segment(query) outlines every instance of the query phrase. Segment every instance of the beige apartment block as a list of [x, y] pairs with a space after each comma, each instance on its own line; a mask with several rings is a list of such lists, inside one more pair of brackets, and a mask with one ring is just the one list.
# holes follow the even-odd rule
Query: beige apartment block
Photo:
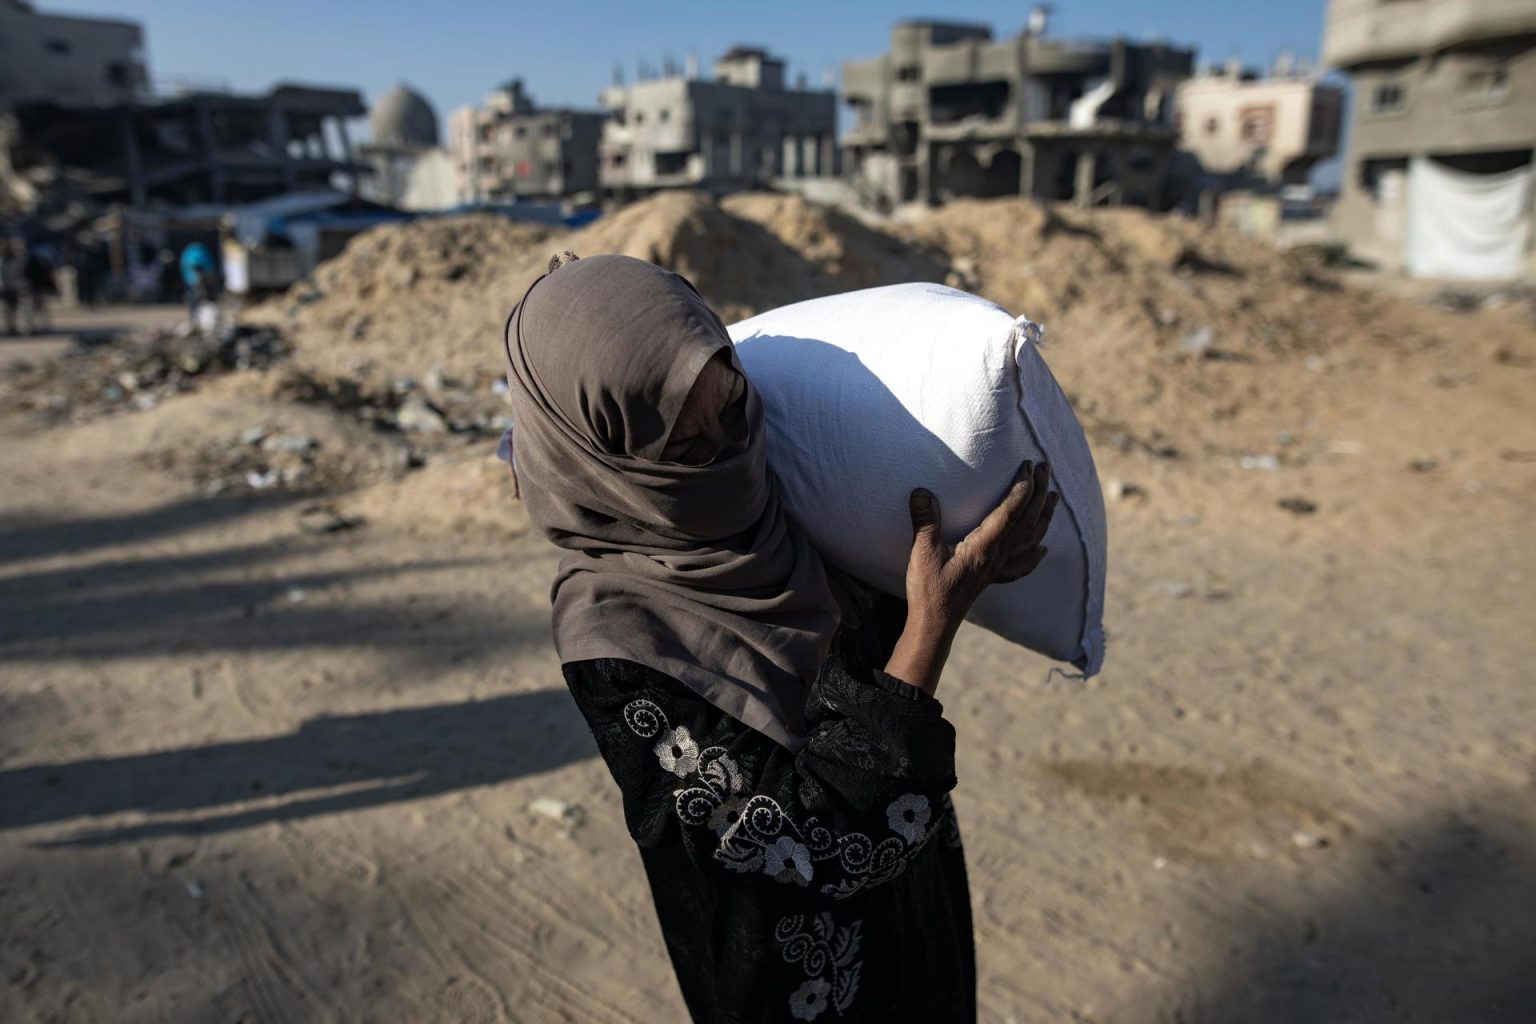
[[683, 70], [627, 84], [617, 84], [601, 92], [601, 103], [608, 114], [601, 141], [601, 182], [609, 194], [638, 195], [664, 188], [689, 187], [720, 192], [765, 185], [784, 178], [797, 179], [829, 176], [836, 173], [835, 129], [836, 103], [834, 92], [786, 85], [784, 62], [755, 47], [735, 47], [714, 64], [714, 79], [704, 79]]
[[595, 199], [598, 187], [598, 144], [605, 116], [598, 111], [538, 107], [519, 80], [515, 79], [488, 95], [481, 106], [460, 109], [450, 114], [448, 143], [458, 186], [466, 202], [505, 202], [525, 200]]
[[1319, 82], [1314, 74], [1298, 73], [1282, 66], [1266, 79], [1236, 67], [1228, 67], [1187, 80], [1177, 88], [1180, 148], [1196, 157], [1206, 178], [1252, 187], [1305, 184], [1314, 165], [1338, 153], [1345, 97], [1341, 89]]

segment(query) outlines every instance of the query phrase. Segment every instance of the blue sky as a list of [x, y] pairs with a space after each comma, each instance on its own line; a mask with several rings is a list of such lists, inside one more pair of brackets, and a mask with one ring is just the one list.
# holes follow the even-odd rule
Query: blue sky
[[[430, 98], [441, 117], [511, 77], [522, 77], [539, 103], [593, 106], [617, 61], [631, 78], [638, 60], [658, 69], [669, 54], [681, 63], [689, 51], [698, 53], [704, 67], [733, 42], [764, 45], [788, 59], [792, 75], [803, 71], [813, 84], [842, 61], [884, 53], [892, 21], [907, 17], [933, 16], [989, 22], [1000, 36], [1018, 31], [1031, 5], [1027, 2], [918, 5], [867, 0], [764, 0], [706, 3], [453, 0], [271, 0], [235, 3], [205, 0], [39, 0], [41, 10], [131, 18], [144, 25], [152, 74], [158, 83], [182, 80], [259, 90], [281, 79], [360, 87], [369, 103], [400, 80], [407, 81]], [[1218, 63], [1234, 55], [1265, 66], [1283, 49], [1314, 59], [1320, 46], [1325, 0], [1078, 0], [1057, 0], [1052, 35], [1157, 37], [1198, 48], [1201, 61]]]

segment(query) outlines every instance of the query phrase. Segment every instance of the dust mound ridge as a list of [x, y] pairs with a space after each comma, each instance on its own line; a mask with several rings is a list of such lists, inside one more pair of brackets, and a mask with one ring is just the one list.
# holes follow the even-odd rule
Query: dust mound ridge
[[1198, 451], [1249, 451], [1272, 447], [1277, 431], [1293, 435], [1316, 416], [1322, 371], [1378, 366], [1395, 355], [1443, 344], [1421, 306], [1344, 285], [1315, 263], [1182, 219], [1128, 208], [1084, 211], [1013, 199], [960, 201], [884, 231], [795, 196], [744, 194], [717, 201], [699, 193], [669, 192], [635, 203], [574, 233], [513, 224], [486, 214], [382, 227], [360, 237], [315, 276], [266, 308], [295, 342], [297, 362], [313, 373], [361, 378], [423, 377], [434, 369], [479, 387], [502, 373], [501, 334], [507, 313], [557, 250], [623, 254], [659, 263], [688, 277], [727, 322], [787, 303], [853, 289], [909, 281], [946, 281], [1046, 323], [1048, 359], [1097, 440], [1168, 457]]
[[316, 274], [313, 285], [300, 284], [256, 314], [280, 323], [296, 341], [299, 362], [314, 371], [340, 375], [422, 376], [435, 366], [465, 380], [501, 373], [501, 334], [507, 314], [557, 250], [570, 249], [580, 255], [617, 253], [651, 261], [687, 276], [727, 322], [793, 301], [900, 280], [941, 280], [947, 270], [941, 260], [845, 216], [792, 197], [743, 196], [718, 204], [699, 193], [665, 193], [626, 208], [574, 233], [513, 224], [487, 214], [384, 226], [360, 236]]

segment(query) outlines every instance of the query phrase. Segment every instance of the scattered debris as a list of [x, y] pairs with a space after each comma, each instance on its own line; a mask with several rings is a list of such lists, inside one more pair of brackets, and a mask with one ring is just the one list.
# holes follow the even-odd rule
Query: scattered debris
[[450, 428], [442, 413], [424, 398], [418, 395], [413, 395], [404, 401], [396, 411], [395, 418], [396, 423], [401, 430], [410, 433], [447, 433]]
[[1408, 467], [1415, 472], [1422, 473], [1427, 473], [1432, 472], [1438, 468], [1439, 464], [1438, 460], [1432, 457], [1418, 457], [1411, 460]]
[[1148, 496], [1146, 490], [1138, 484], [1124, 481], [1114, 478], [1109, 478], [1105, 484], [1105, 490], [1107, 497], [1114, 501], [1144, 499]]
[[1293, 496], [1280, 499], [1277, 503], [1279, 507], [1296, 515], [1303, 516], [1315, 514], [1318, 510], [1318, 504], [1306, 498]]
[[1430, 300], [1431, 305], [1459, 315], [1465, 315], [1475, 313], [1481, 310], [1489, 299], [1488, 295], [1471, 290], [1448, 287], [1440, 290]]
[[314, 438], [307, 435], [278, 435], [264, 439], [261, 443], [262, 450], [269, 453], [277, 453], [294, 454], [303, 453], [319, 447], [319, 442]]
[[1276, 455], [1265, 453], [1266, 454], [1248, 455], [1242, 456], [1239, 461], [1240, 467], [1246, 470], [1269, 471], [1277, 471], [1280, 467], [1280, 461]]
[[1330, 845], [1328, 838], [1306, 830], [1299, 829], [1292, 832], [1291, 838], [1294, 845], [1303, 849], [1313, 849], [1324, 848]]
[[191, 389], [199, 378], [227, 372], [266, 368], [282, 360], [290, 350], [279, 331], [273, 326], [237, 325], [215, 338], [163, 330], [144, 337], [118, 337], [110, 343], [78, 347], [43, 363], [13, 363], [0, 379], [0, 405], [41, 417], [46, 423], [77, 422], [128, 409], [146, 410], [155, 406], [164, 397]]
[[530, 812], [549, 818], [569, 829], [577, 827], [584, 821], [585, 815], [581, 807], [550, 797], [538, 797], [527, 806]]
[[362, 519], [346, 517], [338, 512], [332, 505], [317, 505], [306, 506], [298, 515], [298, 525], [303, 532], [322, 535], [349, 530], [361, 525]]
[[1203, 326], [1189, 332], [1184, 336], [1180, 343], [1181, 350], [1196, 357], [1210, 356], [1214, 342], [1214, 330], [1208, 326]]

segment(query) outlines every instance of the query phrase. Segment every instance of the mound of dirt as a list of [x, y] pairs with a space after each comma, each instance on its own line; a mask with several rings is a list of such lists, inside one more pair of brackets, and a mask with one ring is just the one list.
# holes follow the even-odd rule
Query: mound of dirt
[[[685, 274], [727, 322], [787, 303], [851, 289], [915, 280], [946, 281], [1046, 323], [1048, 359], [1098, 443], [1164, 458], [1207, 455], [1295, 460], [1319, 443], [1320, 412], [1395, 359], [1451, 345], [1449, 318], [1395, 298], [1346, 286], [1320, 265], [1182, 218], [1129, 209], [1078, 210], [1015, 199], [958, 201], [887, 232], [797, 197], [746, 193], [717, 202], [700, 193], [670, 192], [633, 204], [576, 232], [554, 232], [482, 215], [383, 227], [360, 237], [315, 277], [266, 310], [296, 342], [295, 361], [318, 379], [347, 379], [377, 391], [395, 380], [447, 373], [474, 395], [486, 395], [502, 372], [501, 337], [505, 316], [556, 251], [627, 254]], [[1524, 345], [1519, 339], [1493, 338], [1474, 345]]]
[[1305, 449], [1310, 434], [1341, 373], [1443, 344], [1444, 339], [1420, 308], [1345, 286], [1317, 265], [1241, 237], [1210, 229], [1190, 219], [1125, 208], [1085, 211], [1008, 199], [955, 202], [900, 230], [911, 243], [947, 254], [959, 285], [1045, 323], [1048, 359], [1097, 441], [1166, 457], [1197, 453], [1291, 457]]
[[654, 262], [687, 276], [728, 323], [800, 299], [895, 281], [944, 279], [943, 263], [893, 237], [796, 197], [741, 196], [719, 204], [699, 193], [670, 192], [636, 203], [577, 232], [557, 233], [484, 215], [384, 226], [361, 236], [317, 272], [313, 285], [301, 284], [257, 314], [282, 324], [298, 341], [298, 363], [320, 373], [351, 376], [422, 377], [433, 368], [479, 384], [501, 373], [501, 335], [506, 315], [557, 250], [569, 249], [582, 256], [614, 252]]

